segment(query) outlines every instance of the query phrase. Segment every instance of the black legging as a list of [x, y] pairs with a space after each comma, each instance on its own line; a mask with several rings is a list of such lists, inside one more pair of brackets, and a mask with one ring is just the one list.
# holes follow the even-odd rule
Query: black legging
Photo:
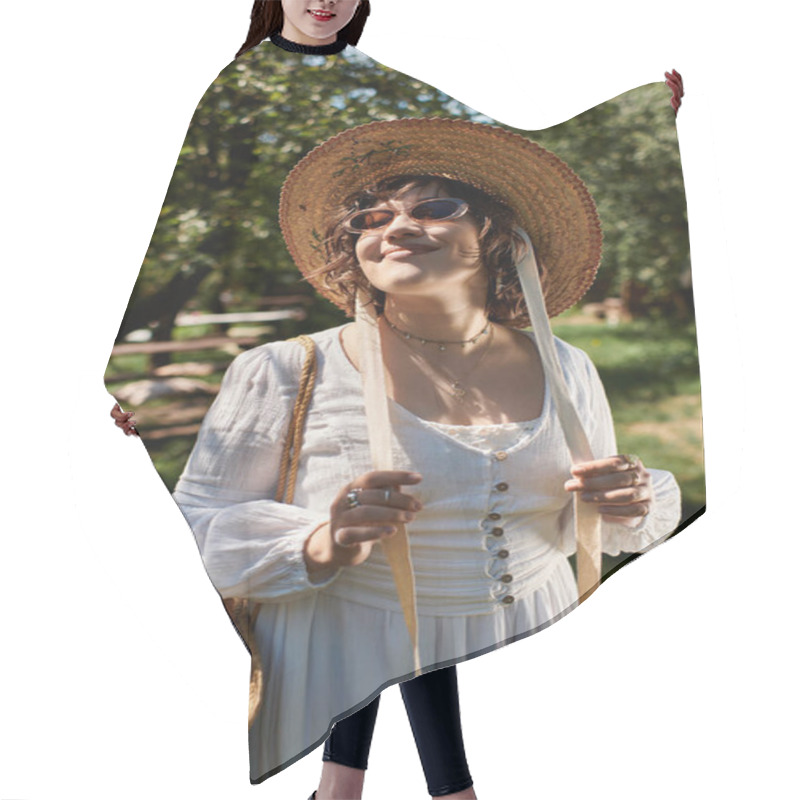
[[[433, 671], [399, 685], [416, 743], [430, 795], [436, 797], [463, 790], [473, 785], [467, 763], [461, 728], [456, 670], [454, 666]], [[322, 759], [366, 771], [380, 697], [379, 696], [361, 710], [335, 724], [324, 748]]]

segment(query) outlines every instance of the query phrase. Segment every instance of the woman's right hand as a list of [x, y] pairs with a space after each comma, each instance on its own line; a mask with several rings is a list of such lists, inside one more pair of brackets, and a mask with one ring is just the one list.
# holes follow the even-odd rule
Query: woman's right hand
[[401, 486], [418, 484], [423, 477], [414, 472], [382, 470], [365, 473], [341, 489], [330, 507], [331, 521], [316, 529], [305, 542], [304, 557], [309, 575], [342, 567], [360, 564], [368, 558], [375, 543], [395, 533], [398, 526], [412, 521], [422, 506], [415, 498], [399, 490]]
[[133, 418], [135, 412], [123, 412], [118, 403], [115, 404], [111, 411], [111, 415], [115, 421], [115, 425], [123, 430], [126, 435], [133, 435], [140, 436], [135, 426]]

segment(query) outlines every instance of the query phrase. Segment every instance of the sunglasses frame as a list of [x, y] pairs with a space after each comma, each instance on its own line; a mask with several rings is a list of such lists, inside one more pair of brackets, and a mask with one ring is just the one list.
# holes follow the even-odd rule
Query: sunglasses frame
[[[392, 223], [399, 213], [405, 213], [417, 223], [425, 225], [455, 220], [465, 215], [469, 210], [469, 204], [464, 199], [448, 197], [431, 197], [414, 203], [410, 208], [406, 208], [402, 211], [398, 211], [388, 208], [372, 208], [360, 209], [353, 212], [343, 221], [343, 226], [348, 232], [359, 235], [367, 233], [371, 233], [382, 230]], [[456, 204], [456, 211], [448, 216], [434, 219], [418, 219], [413, 216], [413, 212], [422, 205], [437, 201], [450, 201]], [[383, 212], [392, 214], [384, 224], [375, 227], [361, 228], [353, 227], [352, 220], [359, 216], [372, 212]]]

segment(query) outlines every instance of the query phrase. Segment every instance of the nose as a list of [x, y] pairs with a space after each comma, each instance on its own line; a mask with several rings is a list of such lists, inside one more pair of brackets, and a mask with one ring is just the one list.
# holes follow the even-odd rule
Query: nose
[[395, 216], [389, 224], [385, 227], [383, 232], [384, 238], [390, 241], [394, 239], [410, 236], [419, 235], [422, 229], [421, 223], [413, 218], [406, 211], [397, 211]]

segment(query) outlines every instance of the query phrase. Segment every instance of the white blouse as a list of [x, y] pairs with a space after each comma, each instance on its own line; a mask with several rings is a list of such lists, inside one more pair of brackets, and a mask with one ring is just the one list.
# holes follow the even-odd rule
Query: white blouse
[[[174, 496], [194, 532], [209, 576], [222, 597], [247, 597], [260, 603], [255, 633], [265, 666], [265, 699], [250, 731], [251, 777], [254, 781], [270, 776], [320, 744], [332, 722], [361, 707], [387, 685], [412, 676], [411, 646], [389, 567], [380, 545], [363, 564], [338, 570], [318, 584], [310, 581], [303, 561], [303, 544], [312, 531], [329, 518], [329, 505], [343, 486], [371, 468], [361, 378], [344, 354], [337, 328], [314, 335], [319, 368], [307, 419], [293, 505], [268, 500], [275, 495], [281, 454], [305, 353], [299, 343], [277, 342], [254, 348], [235, 359], [206, 418]], [[445, 666], [485, 652], [546, 627], [577, 605], [576, 584], [566, 556], [574, 551], [571, 496], [562, 486], [570, 478], [568, 450], [546, 385], [542, 416], [529, 422], [479, 426], [453, 426], [423, 420], [396, 403], [390, 403], [395, 468], [421, 472], [423, 482], [407, 489], [425, 506], [408, 528], [418, 604], [420, 657], [424, 669]], [[597, 371], [583, 352], [557, 339], [556, 344], [566, 381], [597, 458], [617, 453], [611, 414]], [[650, 514], [633, 527], [603, 522], [604, 552], [640, 552], [669, 535], [680, 521], [680, 493], [672, 474], [651, 468], [655, 497]]]

